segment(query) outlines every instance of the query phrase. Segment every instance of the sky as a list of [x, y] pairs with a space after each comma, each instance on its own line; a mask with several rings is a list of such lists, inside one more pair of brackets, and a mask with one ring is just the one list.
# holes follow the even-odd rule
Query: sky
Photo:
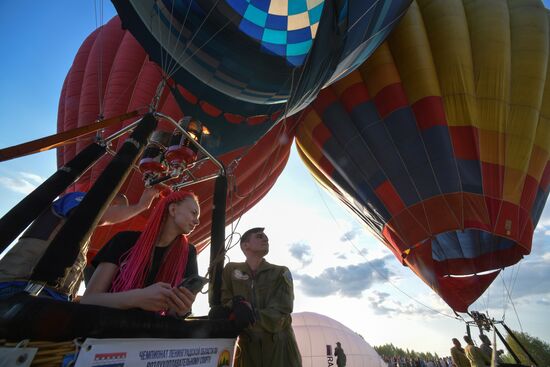
[[[427, 286], [408, 269], [402, 266], [388, 250], [372, 236], [358, 220], [317, 185], [300, 160], [293, 148], [289, 163], [273, 188], [263, 200], [241, 218], [237, 232], [256, 226], [266, 227], [272, 249], [266, 259], [270, 262], [289, 266], [295, 281], [295, 312], [311, 311], [326, 315], [342, 323], [363, 336], [372, 345], [391, 343], [399, 347], [447, 355], [451, 345], [450, 338], [464, 336], [465, 324], [455, 318], [450, 308]], [[9, 1], [0, 1], [0, 47], [4, 51], [0, 63], [0, 109], [2, 113], [0, 149], [56, 133], [57, 109], [61, 87], [78, 49], [87, 35], [115, 14], [111, 2], [62, 0], [47, 2], [27, 0]], [[516, 266], [506, 269], [482, 297], [470, 308], [488, 312], [497, 320], [503, 319], [513, 330], [522, 330], [550, 343], [550, 322], [548, 315], [550, 299], [550, 209], [547, 203], [534, 235], [533, 252]], [[49, 151], [0, 163], [0, 216], [6, 212], [56, 170], [55, 151]], [[194, 310], [199, 315], [207, 313], [207, 296], [198, 296]], [[242, 261], [244, 257], [237, 246], [227, 253], [231, 261]], [[199, 255], [200, 273], [205, 273], [208, 260], [208, 250]], [[512, 296], [506, 297], [505, 285]]]

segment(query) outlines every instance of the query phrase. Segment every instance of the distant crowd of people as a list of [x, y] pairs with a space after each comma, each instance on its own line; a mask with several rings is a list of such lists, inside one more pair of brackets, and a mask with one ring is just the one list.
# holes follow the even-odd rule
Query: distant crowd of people
[[452, 367], [454, 366], [452, 362], [451, 357], [444, 357], [429, 359], [415, 358], [394, 356], [392, 357], [387, 357], [383, 358], [389, 367]]
[[[467, 345], [463, 348], [459, 340], [453, 337], [452, 341], [454, 346], [450, 350], [451, 356], [429, 359], [415, 358], [395, 356], [391, 357], [383, 357], [384, 361], [388, 364], [388, 367], [486, 367], [491, 366], [491, 362], [493, 351], [490, 341], [486, 334], [480, 334], [481, 343], [479, 347], [475, 346], [473, 340], [467, 335], [463, 337]], [[497, 365], [502, 364], [500, 356], [504, 351], [497, 351], [496, 361]]]

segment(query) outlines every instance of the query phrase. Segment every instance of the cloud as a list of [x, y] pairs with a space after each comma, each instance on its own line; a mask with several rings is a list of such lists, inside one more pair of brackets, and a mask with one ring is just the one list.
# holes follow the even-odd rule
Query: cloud
[[399, 301], [393, 300], [394, 297], [388, 293], [375, 290], [367, 297], [370, 304], [369, 309], [376, 314], [380, 315], [396, 317], [404, 316], [409, 317], [432, 317], [437, 318], [441, 317], [440, 313], [448, 314], [448, 310], [440, 301], [438, 306], [431, 305], [427, 307], [421, 304], [417, 304], [409, 303], [405, 304]]
[[[543, 234], [550, 229], [550, 218], [540, 222], [538, 228], [545, 222], [547, 226], [544, 232], [539, 231], [534, 233], [533, 238], [533, 243], [530, 254], [526, 256], [516, 265], [504, 269], [499, 276], [500, 279], [495, 279], [489, 291], [491, 295], [500, 295], [496, 301], [501, 307], [504, 302], [509, 302], [507, 295], [504, 301], [503, 299], [509, 290], [511, 293], [511, 297], [514, 302], [531, 303], [535, 303], [541, 298], [550, 299], [550, 267], [550, 236]], [[550, 217], [550, 211], [546, 206], [543, 216]]]
[[295, 258], [302, 263], [303, 266], [309, 265], [312, 261], [312, 257], [311, 248], [309, 245], [302, 243], [293, 243], [295, 244], [291, 244], [289, 250], [291, 254], [291, 256]]
[[546, 236], [550, 236], [550, 205], [546, 204], [540, 217], [536, 228], [535, 229], [535, 235], [538, 234], [543, 234]]
[[[530, 261], [535, 258], [538, 258], [544, 256], [550, 252], [550, 236], [544, 233], [539, 231], [534, 233], [532, 242], [531, 253], [525, 257], [524, 261]], [[550, 231], [550, 227], [549, 226], [547, 232]]]
[[[364, 257], [367, 255], [367, 249], [358, 249], [353, 242], [353, 240], [364, 234], [364, 229], [358, 227], [354, 227], [346, 232], [340, 237], [340, 241], [342, 242], [351, 244], [353, 247], [355, 249], [350, 252], [354, 254], [358, 254]], [[335, 258], [343, 260], [348, 260], [348, 253], [344, 252], [335, 252], [334, 255]]]
[[340, 239], [341, 242], [344, 242], [351, 241], [359, 235], [363, 231], [359, 228], [354, 228], [344, 233]]
[[0, 177], [0, 185], [9, 190], [19, 193], [24, 194], [28, 194], [34, 190], [42, 180], [39, 176], [22, 172], [15, 173], [15, 177]]
[[393, 274], [385, 264], [389, 257], [385, 257], [371, 261], [345, 267], [339, 266], [325, 269], [320, 275], [316, 276], [304, 275], [299, 274], [294, 277], [300, 281], [300, 289], [307, 295], [313, 297], [323, 297], [331, 295], [337, 295], [360, 298], [363, 291], [378, 283], [385, 283]]
[[367, 300], [370, 302], [370, 308], [375, 314], [382, 315], [388, 315], [394, 313], [396, 309], [388, 305], [386, 305], [386, 301], [390, 295], [389, 293], [381, 292], [374, 290]]
[[510, 306], [510, 298], [516, 304], [550, 304], [550, 282], [547, 281], [550, 277], [550, 253], [545, 253], [533, 259], [529, 259], [532, 255], [523, 260], [516, 266], [504, 269], [499, 276], [493, 283], [491, 287], [473, 306], [481, 305], [486, 306], [483, 302], [487, 302], [486, 295], [490, 296], [490, 303], [494, 308], [499, 309]]
[[337, 259], [346, 260], [347, 258], [346, 254], [342, 252], [338, 253], [336, 253], [334, 254]]
[[517, 307], [518, 305], [531, 306], [550, 305], [550, 267], [550, 249], [548, 242], [544, 243], [534, 240], [531, 254], [527, 256], [517, 264], [513, 266], [505, 268], [494, 281], [491, 285], [469, 309], [484, 309], [488, 307], [497, 312], [502, 312], [502, 310], [511, 309], [512, 303]]
[[[517, 278], [513, 283], [504, 272], [502, 276], [508, 288], [512, 293], [511, 295], [513, 299], [538, 295], [550, 294], [550, 282], [547, 280], [550, 279], [550, 255], [547, 253], [542, 256], [533, 260], [523, 260], [520, 266]], [[496, 281], [494, 293], [499, 294], [503, 294], [498, 292], [505, 292], [502, 280], [497, 283]]]
[[18, 173], [24, 178], [28, 180], [33, 181], [38, 184], [41, 184], [45, 179], [40, 176], [33, 173], [23, 172]]

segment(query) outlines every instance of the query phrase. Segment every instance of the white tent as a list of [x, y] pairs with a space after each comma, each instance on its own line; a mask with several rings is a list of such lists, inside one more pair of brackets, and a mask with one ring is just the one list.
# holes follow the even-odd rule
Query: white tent
[[336, 366], [336, 357], [334, 357], [334, 349], [336, 346], [336, 342], [340, 342], [347, 358], [346, 367], [385, 367], [386, 364], [375, 351], [361, 336], [342, 324], [326, 316], [310, 312], [292, 313], [292, 325], [302, 357], [303, 367], [313, 367]]

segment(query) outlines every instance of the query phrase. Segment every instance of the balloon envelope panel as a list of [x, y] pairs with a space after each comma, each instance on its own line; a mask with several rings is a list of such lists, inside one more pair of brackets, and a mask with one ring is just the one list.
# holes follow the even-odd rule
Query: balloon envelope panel
[[319, 180], [331, 182], [336, 196], [354, 209], [377, 236], [407, 265], [440, 295], [454, 310], [463, 311], [481, 295], [498, 273], [485, 273], [514, 264], [531, 251], [532, 235], [548, 196], [550, 176], [549, 160], [550, 152], [550, 98], [547, 75], [549, 44], [548, 15], [541, 2], [528, 0], [511, 2], [496, 1], [415, 1], [387, 41], [356, 71], [322, 91], [303, 118], [297, 137], [297, 143], [309, 165], [314, 166]]

